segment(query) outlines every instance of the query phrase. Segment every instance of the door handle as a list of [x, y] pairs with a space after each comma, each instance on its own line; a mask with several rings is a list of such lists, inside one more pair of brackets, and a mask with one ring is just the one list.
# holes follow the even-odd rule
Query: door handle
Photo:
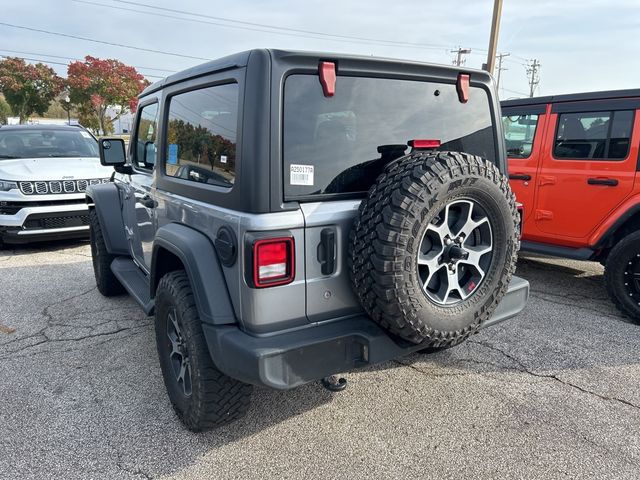
[[598, 185], [613, 186], [617, 186], [619, 182], [618, 181], [617, 179], [609, 178], [589, 178], [586, 182], [590, 185]]
[[321, 273], [324, 275], [331, 275], [335, 269], [335, 247], [336, 241], [335, 237], [336, 235], [334, 230], [326, 228], [321, 231], [321, 240], [317, 250], [317, 256], [318, 260], [321, 265]]
[[512, 180], [517, 180], [530, 181], [532, 177], [530, 176], [532, 175], [524, 174], [509, 174], [509, 179]]
[[156, 207], [157, 206], [157, 202], [153, 199], [147, 194], [146, 194], [139, 200], [141, 204], [147, 208], [151, 208], [152, 209]]

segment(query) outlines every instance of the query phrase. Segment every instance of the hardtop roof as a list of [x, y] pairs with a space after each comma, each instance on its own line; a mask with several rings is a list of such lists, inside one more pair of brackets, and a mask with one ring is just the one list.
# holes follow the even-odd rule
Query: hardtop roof
[[206, 62], [173, 74], [148, 86], [139, 96], [143, 97], [167, 86], [189, 79], [232, 68], [239, 68], [247, 66], [250, 57], [253, 52], [269, 53], [272, 58], [283, 58], [291, 56], [339, 60], [359, 60], [369, 62], [377, 62], [381, 64], [397, 64], [399, 67], [403, 65], [423, 65], [456, 72], [473, 72], [484, 76], [488, 76], [487, 72], [480, 70], [409, 60], [403, 59], [336, 53], [273, 49], [253, 49]]
[[582, 101], [599, 100], [603, 100], [640, 97], [640, 89], [626, 89], [624, 90], [617, 90], [590, 92], [536, 97], [508, 100], [501, 101], [501, 107], [503, 108], [536, 105], [554, 103]]

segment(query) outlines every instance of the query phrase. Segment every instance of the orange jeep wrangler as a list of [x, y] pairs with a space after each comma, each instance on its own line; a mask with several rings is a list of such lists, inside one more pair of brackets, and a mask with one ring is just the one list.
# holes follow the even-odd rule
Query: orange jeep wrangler
[[501, 102], [511, 187], [524, 207], [522, 222], [522, 251], [582, 260], [597, 260], [605, 266], [605, 283], [609, 295], [619, 310], [636, 322], [640, 324], [640, 114], [640, 89], [636, 89], [509, 100]]

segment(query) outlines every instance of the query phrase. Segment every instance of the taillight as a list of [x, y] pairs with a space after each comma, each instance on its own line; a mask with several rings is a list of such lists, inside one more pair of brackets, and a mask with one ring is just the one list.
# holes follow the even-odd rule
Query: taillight
[[253, 245], [253, 275], [254, 285], [259, 288], [282, 285], [292, 282], [295, 275], [295, 266], [294, 241], [290, 236], [285, 238], [274, 238], [257, 240]]

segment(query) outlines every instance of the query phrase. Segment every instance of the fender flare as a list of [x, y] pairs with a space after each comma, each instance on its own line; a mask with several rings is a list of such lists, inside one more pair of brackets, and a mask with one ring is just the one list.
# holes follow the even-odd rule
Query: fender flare
[[625, 202], [621, 207], [615, 210], [623, 212], [616, 217], [615, 215], [610, 218], [608, 222], [600, 227], [594, 234], [590, 243], [592, 244], [594, 249], [603, 248], [607, 242], [615, 233], [623, 225], [636, 214], [640, 213], [640, 196], [635, 196], [629, 202]]
[[151, 296], [155, 298], [155, 291], [160, 280], [157, 276], [159, 252], [163, 249], [176, 256], [181, 262], [184, 267], [190, 282], [197, 308], [202, 322], [215, 325], [236, 323], [236, 319], [224, 276], [215, 248], [210, 239], [200, 232], [184, 225], [176, 223], [171, 223], [158, 229], [155, 237], [152, 254], [150, 284]]
[[107, 251], [111, 254], [116, 255], [130, 256], [129, 245], [126, 238], [125, 233], [119, 189], [114, 183], [105, 183], [107, 184], [92, 185], [87, 188], [86, 195], [86, 201], [90, 208], [95, 208], [100, 224]]

